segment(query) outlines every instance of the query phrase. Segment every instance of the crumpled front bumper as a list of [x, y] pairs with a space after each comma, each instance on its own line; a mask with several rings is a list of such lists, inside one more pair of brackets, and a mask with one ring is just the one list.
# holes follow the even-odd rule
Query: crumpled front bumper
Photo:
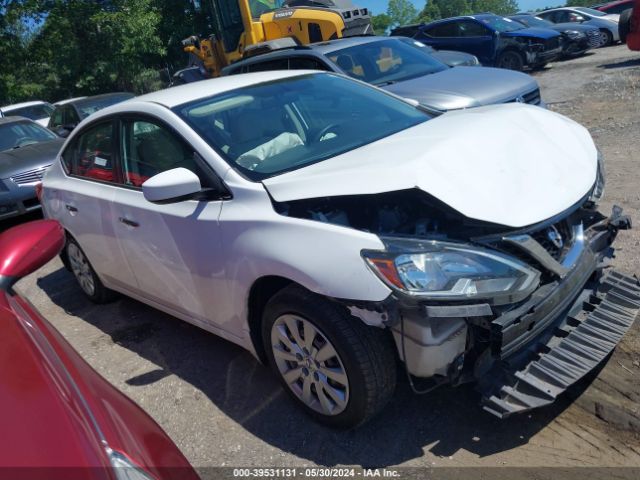
[[[489, 304], [458, 305], [446, 304], [418, 304], [401, 306], [396, 320], [388, 322], [401, 358], [412, 376], [432, 379], [436, 384], [449, 383], [454, 385], [475, 380], [481, 395], [484, 409], [501, 418], [552, 403], [556, 397], [599, 365], [620, 341], [640, 311], [640, 282], [635, 278], [623, 275], [608, 267], [613, 254], [612, 244], [619, 230], [630, 228], [630, 222], [619, 207], [615, 207], [609, 218], [596, 214], [585, 214], [592, 219], [584, 227], [580, 222], [577, 237], [561, 260], [555, 260], [539, 249], [541, 245], [528, 235], [515, 235], [511, 237], [531, 259], [547, 272], [547, 280], [527, 299], [517, 304], [497, 308]], [[511, 241], [509, 237], [503, 237], [503, 241]]]
[[591, 371], [607, 357], [616, 346], [633, 323], [640, 310], [640, 281], [611, 270], [605, 274], [597, 284], [583, 288], [567, 309], [560, 314], [546, 335], [542, 335], [531, 346], [498, 363], [479, 380], [478, 387], [483, 396], [482, 403], [484, 409], [501, 418], [552, 403], [556, 397]]
[[556, 397], [591, 371], [608, 356], [631, 326], [640, 311], [640, 281], [636, 278], [624, 275], [607, 267], [613, 254], [612, 244], [619, 228], [630, 228], [630, 222], [616, 206], [611, 216], [585, 232], [585, 244], [572, 267], [561, 280], [540, 288], [528, 301], [494, 319], [490, 326], [490, 340], [493, 362], [478, 375], [478, 388], [482, 395], [482, 408], [502, 418], [514, 413], [525, 411], [552, 403]]

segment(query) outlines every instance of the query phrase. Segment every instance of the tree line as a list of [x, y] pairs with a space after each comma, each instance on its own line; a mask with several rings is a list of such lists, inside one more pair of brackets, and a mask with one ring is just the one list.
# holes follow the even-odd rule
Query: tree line
[[[158, 71], [164, 68], [174, 71], [186, 65], [186, 57], [182, 50], [181, 40], [193, 34], [206, 34], [209, 30], [203, 16], [196, 12], [193, 0], [0, 0], [0, 105], [33, 99], [55, 101], [70, 97], [116, 91], [129, 91], [137, 94], [155, 90], [164, 86]], [[389, 0], [388, 13], [374, 16], [374, 27], [380, 35], [392, 26], [432, 20], [445, 17], [482, 11], [492, 11], [499, 14], [512, 14], [518, 9], [516, 0], [427, 0], [423, 9], [419, 11], [407, 0]]]
[[185, 66], [186, 60], [180, 41], [193, 33], [205, 33], [201, 19], [190, 0], [0, 0], [0, 105], [32, 99], [55, 101], [70, 97], [116, 91], [147, 92], [163, 87], [159, 72], [164, 66], [174, 70]]

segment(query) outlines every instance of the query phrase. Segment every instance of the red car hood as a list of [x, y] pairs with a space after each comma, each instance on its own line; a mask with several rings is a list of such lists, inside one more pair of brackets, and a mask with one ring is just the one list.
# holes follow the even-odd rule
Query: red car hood
[[[107, 452], [107, 447], [122, 453], [160, 480], [170, 473], [163, 474], [163, 467], [171, 467], [171, 478], [198, 478], [189, 463], [157, 424], [133, 402], [118, 391], [95, 372], [48, 322], [41, 317], [27, 302], [18, 296], [0, 298], [0, 329], [0, 422], [1, 430], [0, 467], [94, 467], [74, 469], [72, 478], [113, 479]], [[47, 470], [47, 478], [69, 478], [69, 470], [64, 469], [59, 471]]]
[[86, 425], [87, 420], [75, 399], [76, 395], [69, 391], [68, 379], [62, 378], [58, 368], [50, 362], [45, 354], [34, 347], [30, 336], [36, 333], [28, 324], [21, 325], [20, 320], [6, 309], [1, 309], [0, 317], [0, 422], [2, 426], [4, 447], [0, 450], [0, 465], [4, 467], [101, 467], [105, 466], [106, 455], [100, 450], [100, 442]]

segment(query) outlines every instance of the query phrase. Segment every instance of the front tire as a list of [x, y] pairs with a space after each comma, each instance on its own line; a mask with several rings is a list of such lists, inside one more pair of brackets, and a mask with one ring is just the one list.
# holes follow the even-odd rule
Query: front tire
[[268, 302], [263, 315], [262, 332], [264, 347], [270, 364], [285, 389], [307, 413], [322, 423], [337, 428], [352, 428], [363, 424], [382, 410], [394, 393], [396, 382], [396, 356], [392, 338], [382, 329], [365, 325], [362, 321], [352, 316], [341, 306], [312, 293], [297, 285], [292, 285], [280, 291]]
[[507, 50], [499, 55], [496, 65], [499, 68], [501, 68], [518, 71], [522, 71], [524, 67], [524, 60], [521, 54], [513, 50]]
[[601, 29], [601, 32], [604, 38], [604, 42], [603, 46], [609, 46], [613, 45], [614, 41], [614, 39], [613, 35], [609, 30], [605, 29]]
[[82, 291], [92, 302], [100, 304], [109, 302], [116, 298], [116, 293], [104, 286], [80, 247], [74, 239], [68, 237], [65, 249], [68, 262], [71, 271], [75, 277]]

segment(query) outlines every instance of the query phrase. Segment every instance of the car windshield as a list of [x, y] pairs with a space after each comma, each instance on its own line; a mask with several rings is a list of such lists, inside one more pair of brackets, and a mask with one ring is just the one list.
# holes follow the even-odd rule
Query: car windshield
[[19, 116], [31, 119], [32, 120], [38, 120], [45, 119], [51, 116], [54, 108], [50, 105], [45, 103], [17, 108], [5, 109], [3, 113], [6, 116]]
[[449, 67], [422, 50], [395, 39], [390, 39], [379, 41], [369, 42], [330, 52], [326, 56], [342, 70], [351, 77], [379, 86], [385, 85], [447, 70]]
[[249, 0], [249, 5], [251, 12], [252, 18], [259, 18], [262, 14], [267, 13], [273, 11], [282, 7], [286, 0]]
[[232, 166], [251, 180], [258, 181], [348, 152], [426, 121], [431, 118], [427, 113], [384, 92], [334, 74], [307, 74], [245, 87], [174, 108], [175, 112], [182, 118]]
[[513, 17], [513, 19], [529, 27], [549, 28], [549, 27], [554, 25], [553, 23], [547, 20], [531, 15], [532, 16], [523, 16]]
[[575, 10], [579, 11], [582, 13], [589, 14], [587, 15], [599, 17], [606, 16], [607, 14], [598, 10], [593, 9], [584, 7], [576, 7]]
[[501, 33], [515, 31], [520, 30], [527, 27], [519, 23], [508, 18], [491, 15], [487, 16], [484, 16], [476, 18], [493, 29]]
[[25, 121], [17, 121], [15, 122], [0, 124], [0, 151], [6, 151], [22, 147], [31, 144], [53, 140], [58, 138], [54, 133], [43, 127], [33, 122]]
[[76, 106], [80, 114], [83, 119], [87, 117], [91, 114], [107, 107], [124, 101], [134, 97], [134, 94], [125, 93], [121, 94], [115, 95], [110, 95], [106, 97], [94, 98], [89, 98], [77, 103]]

